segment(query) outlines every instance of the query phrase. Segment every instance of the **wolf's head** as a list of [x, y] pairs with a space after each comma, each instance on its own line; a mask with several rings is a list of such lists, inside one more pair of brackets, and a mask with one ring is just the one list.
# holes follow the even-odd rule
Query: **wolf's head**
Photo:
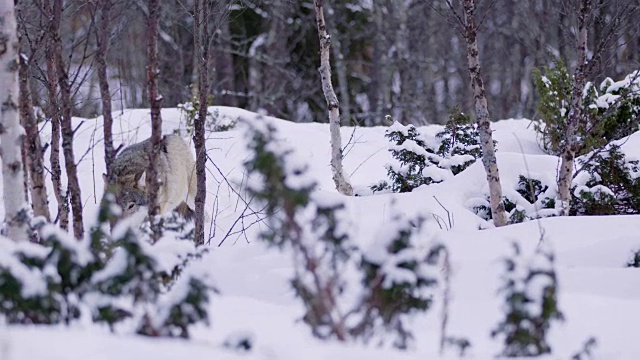
[[116, 202], [123, 209], [122, 217], [127, 217], [137, 212], [143, 208], [147, 208], [148, 204], [148, 200], [147, 195], [145, 191], [138, 188], [128, 187], [120, 189], [119, 194], [116, 194]]
[[111, 179], [105, 174], [103, 174], [103, 178], [105, 187], [104, 190], [105, 194], [108, 192], [114, 194], [116, 203], [121, 207], [122, 213], [118, 218], [126, 218], [148, 206], [148, 201], [147, 194], [145, 190], [144, 179], [144, 175], [133, 177], [121, 177], [117, 179]]

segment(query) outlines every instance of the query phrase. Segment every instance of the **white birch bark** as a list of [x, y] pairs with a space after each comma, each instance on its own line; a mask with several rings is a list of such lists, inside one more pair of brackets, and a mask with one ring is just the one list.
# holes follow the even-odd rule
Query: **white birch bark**
[[580, 7], [578, 18], [577, 65], [574, 74], [574, 82], [572, 90], [571, 101], [568, 117], [563, 149], [561, 155], [561, 163], [559, 171], [557, 183], [558, 187], [558, 200], [560, 215], [569, 215], [571, 196], [570, 192], [574, 169], [574, 162], [578, 145], [578, 141], [577, 130], [583, 116], [582, 111], [582, 92], [586, 83], [587, 50], [588, 28], [588, 18], [592, 10], [592, 0], [582, 0]]
[[502, 202], [502, 191], [490, 124], [490, 119], [484, 85], [481, 75], [477, 37], [477, 29], [474, 16], [476, 8], [475, 5], [475, 0], [464, 0], [463, 4], [465, 21], [465, 32], [464, 36], [467, 44], [467, 55], [470, 78], [474, 96], [476, 114], [479, 134], [483, 155], [482, 160], [487, 177], [490, 193], [490, 199], [493, 222], [496, 227], [506, 225], [506, 218], [504, 206]]
[[29, 219], [28, 206], [25, 201], [25, 191], [23, 179], [23, 167], [21, 155], [21, 144], [25, 129], [20, 125], [18, 109], [19, 88], [18, 69], [18, 49], [17, 26], [15, 15], [14, 0], [1, 0], [0, 5], [0, 85], [0, 100], [1, 104], [0, 113], [0, 146], [2, 157], [3, 198], [5, 211], [6, 231], [6, 236], [16, 241], [24, 241], [28, 240]]
[[320, 56], [321, 64], [319, 70], [321, 77], [323, 92], [326, 100], [329, 113], [329, 117], [331, 138], [331, 166], [333, 174], [333, 178], [337, 191], [345, 195], [352, 195], [353, 191], [352, 187], [344, 173], [342, 163], [342, 156], [340, 126], [340, 118], [339, 103], [331, 81], [330, 54], [330, 48], [331, 46], [330, 37], [327, 32], [324, 17], [323, 4], [325, 0], [315, 0], [316, 21], [317, 25], [320, 44]]

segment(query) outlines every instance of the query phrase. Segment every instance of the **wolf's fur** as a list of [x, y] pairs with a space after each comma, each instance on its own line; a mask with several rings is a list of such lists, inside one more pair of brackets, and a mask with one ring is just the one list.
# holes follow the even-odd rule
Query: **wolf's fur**
[[[177, 208], [186, 217], [191, 217], [195, 208], [196, 181], [195, 166], [195, 161], [188, 145], [182, 138], [176, 135], [164, 135], [162, 141], [162, 145], [157, 172], [160, 185], [158, 193], [158, 202], [161, 216]], [[148, 139], [141, 142], [128, 146], [118, 154], [114, 161], [111, 175], [102, 174], [105, 181], [105, 191], [111, 191], [115, 194], [116, 202], [123, 208], [123, 218], [137, 212], [142, 207], [147, 207], [148, 201], [146, 187], [146, 172], [149, 162], [149, 152], [152, 142]]]

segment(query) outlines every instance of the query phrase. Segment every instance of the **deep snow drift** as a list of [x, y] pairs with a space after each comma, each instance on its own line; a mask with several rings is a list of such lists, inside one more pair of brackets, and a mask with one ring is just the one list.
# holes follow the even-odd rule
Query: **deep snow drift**
[[[453, 272], [448, 334], [469, 339], [472, 345], [466, 356], [473, 359], [491, 359], [501, 348], [500, 339], [491, 339], [490, 332], [503, 317], [502, 300], [497, 294], [503, 267], [500, 259], [509, 253], [512, 240], [520, 243], [525, 253], [530, 254], [542, 238], [555, 252], [559, 286], [559, 305], [567, 321], [553, 327], [549, 339], [554, 352], [548, 359], [569, 359], [591, 335], [599, 341], [594, 353], [596, 359], [640, 359], [640, 346], [633, 325], [640, 323], [640, 271], [624, 267], [632, 251], [640, 247], [640, 216], [548, 218], [496, 229], [469, 210], [469, 202], [487, 193], [485, 174], [479, 161], [460, 174], [441, 183], [418, 188], [411, 193], [370, 195], [369, 186], [386, 178], [385, 164], [392, 160], [384, 134], [386, 127], [342, 129], [343, 144], [346, 148], [344, 167], [356, 191], [364, 196], [345, 198], [358, 244], [367, 245], [388, 224], [391, 199], [407, 217], [419, 213], [431, 218], [446, 219], [449, 211], [452, 226], [433, 220], [428, 225], [429, 233], [449, 248]], [[441, 305], [439, 294], [428, 314], [415, 317], [413, 327], [417, 345], [408, 352], [316, 341], [306, 326], [299, 321], [302, 307], [289, 285], [290, 259], [274, 250], [268, 249], [255, 238], [259, 223], [240, 233], [243, 223], [235, 220], [242, 214], [246, 176], [242, 165], [247, 155], [240, 130], [207, 133], [207, 208], [215, 222], [205, 233], [211, 236], [210, 251], [201, 261], [210, 270], [221, 293], [210, 304], [211, 327], [197, 327], [189, 341], [152, 339], [129, 334], [110, 334], [107, 328], [81, 323], [66, 327], [0, 327], [0, 353], [3, 359], [174, 359], [178, 357], [197, 359], [390, 359], [438, 359], [439, 326]], [[558, 159], [543, 153], [537, 145], [535, 132], [527, 119], [509, 119], [492, 124], [498, 150], [498, 163], [505, 195], [514, 194], [519, 175], [528, 175], [554, 184]], [[84, 121], [74, 141], [87, 225], [94, 221], [103, 190], [102, 175], [104, 169], [101, 118], [73, 120], [77, 123]], [[297, 124], [275, 119], [281, 137], [310, 165], [310, 171], [322, 192], [335, 193], [329, 165], [330, 150], [328, 124]], [[148, 109], [119, 112], [114, 122], [114, 143], [127, 145], [147, 138], [150, 134]], [[215, 107], [210, 109], [219, 119], [257, 121], [256, 114], [235, 108]], [[163, 133], [182, 129], [183, 138], [188, 139], [178, 109], [163, 109]], [[254, 346], [251, 352], [240, 353], [224, 348], [222, 344], [227, 340], [243, 336], [252, 337]], [[640, 142], [631, 140], [625, 144], [627, 154], [640, 159]], [[432, 137], [443, 127], [431, 126], [418, 129]], [[55, 201], [49, 184], [50, 208], [55, 215]], [[454, 350], [450, 350], [444, 358], [459, 358]], [[42, 138], [47, 141], [49, 128], [44, 128]]]

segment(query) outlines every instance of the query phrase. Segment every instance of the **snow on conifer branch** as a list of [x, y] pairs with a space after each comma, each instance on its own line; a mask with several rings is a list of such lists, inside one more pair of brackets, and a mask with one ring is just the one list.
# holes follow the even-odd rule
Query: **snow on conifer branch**
[[564, 316], [558, 308], [558, 284], [554, 264], [554, 256], [543, 240], [530, 258], [523, 256], [520, 246], [513, 242], [513, 255], [504, 258], [505, 272], [501, 279], [502, 285], [499, 291], [504, 295], [504, 303], [505, 317], [492, 332], [493, 337], [499, 336], [504, 342], [504, 347], [501, 354], [508, 357], [531, 356], [537, 356], [551, 352], [551, 348], [547, 341], [547, 334], [553, 321], [564, 321]]
[[346, 206], [337, 195], [319, 191], [307, 171], [308, 166], [278, 138], [277, 129], [269, 119], [260, 118], [247, 123], [248, 149], [251, 155], [245, 163], [249, 174], [248, 190], [269, 216], [260, 237], [269, 244], [291, 255], [294, 269], [290, 279], [294, 290], [305, 306], [303, 318], [317, 338], [357, 341], [382, 345], [387, 334], [395, 337], [391, 345], [404, 349], [411, 345], [413, 337], [408, 321], [410, 315], [429, 310], [432, 299], [430, 288], [438, 282], [434, 267], [442, 245], [423, 242], [428, 237], [422, 226], [424, 219], [404, 216], [397, 207], [392, 205], [392, 214], [381, 230], [370, 248], [363, 250], [354, 242]]

